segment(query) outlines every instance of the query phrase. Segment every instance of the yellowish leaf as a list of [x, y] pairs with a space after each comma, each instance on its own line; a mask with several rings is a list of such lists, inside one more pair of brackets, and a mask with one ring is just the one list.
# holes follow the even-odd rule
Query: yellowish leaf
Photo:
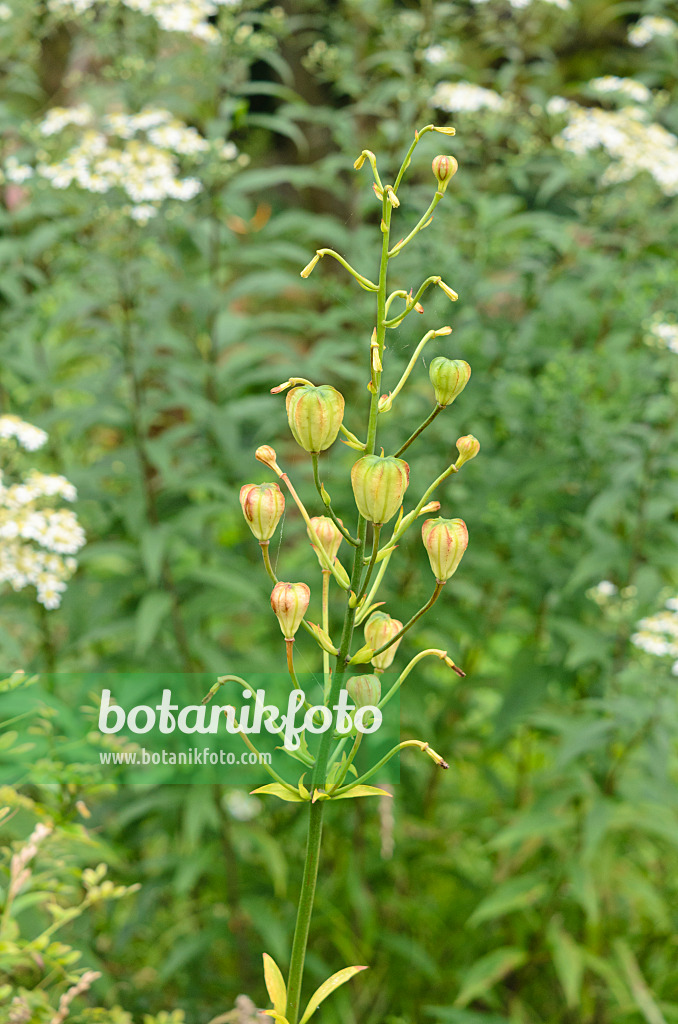
[[274, 1011], [278, 1014], [283, 1015], [285, 1011], [287, 1002], [286, 987], [283, 976], [279, 968], [271, 956], [266, 953], [263, 954], [265, 982], [268, 994], [273, 1005]]
[[366, 965], [362, 966], [353, 966], [347, 967], [334, 974], [319, 987], [311, 998], [304, 1013], [299, 1024], [305, 1024], [310, 1018], [321, 1003], [336, 989], [358, 973], [369, 968]]

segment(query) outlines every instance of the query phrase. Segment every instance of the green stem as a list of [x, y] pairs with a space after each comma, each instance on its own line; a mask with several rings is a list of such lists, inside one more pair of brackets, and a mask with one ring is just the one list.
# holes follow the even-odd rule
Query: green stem
[[415, 295], [410, 299], [408, 296], [406, 307], [402, 313], [391, 319], [385, 321], [385, 327], [392, 328], [398, 326], [415, 307], [427, 289], [432, 284], [438, 284], [441, 280], [440, 275], [433, 275], [426, 279], [422, 284]]
[[[289, 1024], [297, 1024], [307, 942], [314, 900], [322, 831], [322, 800], [310, 805], [308, 837], [301, 896], [298, 909], [287, 986], [287, 1001], [286, 1016]], [[382, 246], [377, 294], [377, 341], [380, 357], [383, 353], [385, 334], [385, 311], [389, 236], [392, 207], [385, 198], [382, 204]], [[339, 651], [327, 702], [330, 707], [337, 702], [350, 652], [356, 608], [347, 603]], [[376, 443], [381, 372], [371, 371], [372, 383], [365, 454], [374, 454]], [[356, 594], [360, 591], [366, 538], [367, 521], [359, 514], [357, 530], [358, 544], [355, 549], [350, 589]], [[312, 779], [312, 790], [322, 787], [325, 783], [332, 738], [331, 729], [322, 734]]]
[[274, 585], [278, 583], [277, 577], [272, 567], [269, 551], [269, 541], [260, 541], [260, 546], [262, 553], [265, 568]]
[[425, 429], [429, 426], [445, 407], [437, 404], [436, 406], [426, 419], [420, 425], [407, 440], [398, 450], [395, 454], [395, 457], [400, 457], [404, 452]]
[[308, 836], [304, 869], [293, 943], [287, 987], [286, 1017], [289, 1024], [297, 1024], [300, 1008], [301, 989], [308, 936], [315, 895], [322, 834], [323, 802], [318, 801], [310, 805]]
[[313, 469], [314, 482], [318, 493], [323, 503], [333, 522], [344, 538], [354, 547], [358, 545], [358, 540], [351, 535], [336, 515], [330, 504], [325, 501], [322, 490], [322, 484], [319, 477], [319, 458], [318, 453], [311, 453]]
[[389, 257], [394, 257], [399, 254], [406, 245], [425, 227], [426, 227], [435, 208], [443, 197], [443, 193], [437, 191], [429, 207], [415, 227], [406, 237], [397, 243], [389, 253]]
[[[322, 628], [329, 636], [329, 583], [330, 573], [326, 570], [322, 570]], [[329, 663], [329, 652], [322, 650], [323, 667], [324, 689], [324, 699], [328, 698], [331, 685], [331, 675]]]
[[401, 630], [397, 633], [387, 642], [373, 652], [373, 658], [384, 652], [403, 637], [406, 632], [431, 608], [439, 596], [445, 583], [437, 581], [436, 586], [432, 595], [428, 602], [418, 610], [412, 618], [403, 626]]
[[367, 591], [376, 562], [379, 549], [379, 540], [381, 528], [381, 524], [373, 524], [373, 541], [372, 554], [370, 559], [362, 586], [357, 598], [357, 602], [359, 603]]

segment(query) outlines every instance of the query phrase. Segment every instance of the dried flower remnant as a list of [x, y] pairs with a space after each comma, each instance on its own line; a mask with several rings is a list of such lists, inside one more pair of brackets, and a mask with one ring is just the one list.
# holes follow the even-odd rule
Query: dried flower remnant
[[[37, 601], [49, 610], [58, 607], [67, 583], [77, 568], [76, 554], [85, 543], [85, 535], [74, 512], [69, 509], [56, 509], [47, 504], [55, 498], [73, 502], [77, 496], [75, 488], [64, 476], [31, 471], [18, 482], [7, 483], [0, 469], [0, 583], [7, 583], [17, 592], [30, 585], [37, 588]], [[46, 432], [13, 416], [2, 416], [0, 420], [0, 456], [3, 447], [16, 444], [31, 452], [45, 444]]]

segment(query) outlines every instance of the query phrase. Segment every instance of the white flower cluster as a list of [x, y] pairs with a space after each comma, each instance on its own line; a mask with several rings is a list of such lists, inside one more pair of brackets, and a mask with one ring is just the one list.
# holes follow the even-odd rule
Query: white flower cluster
[[631, 640], [639, 648], [647, 653], [657, 656], [669, 656], [675, 659], [672, 668], [672, 673], [678, 676], [678, 595], [666, 601], [664, 610], [652, 616], [643, 619], [638, 622], [638, 631], [632, 635]]
[[218, 29], [209, 22], [209, 18], [217, 14], [220, 6], [234, 7], [239, 5], [240, 0], [49, 0], [48, 7], [55, 13], [80, 14], [100, 3], [106, 2], [110, 5], [120, 2], [130, 9], [153, 18], [164, 31], [185, 33], [197, 39], [208, 42], [218, 42], [221, 38]]
[[[509, 0], [510, 6], [514, 9], [524, 9], [532, 5], [535, 0]], [[569, 9], [571, 6], [570, 0], [543, 0], [543, 2], [550, 4], [564, 10]], [[489, 3], [489, 0], [471, 0], [475, 4]]]
[[0, 21], [5, 21], [9, 20], [12, 16], [12, 11], [8, 4], [4, 3], [0, 3]]
[[602, 94], [612, 93], [630, 100], [636, 103], [647, 103], [652, 97], [652, 93], [644, 84], [634, 79], [607, 75], [591, 80], [588, 84], [593, 91]]
[[678, 37], [678, 25], [668, 18], [648, 15], [643, 17], [629, 30], [628, 39], [632, 46], [642, 47], [658, 37]]
[[27, 423], [16, 416], [7, 414], [0, 417], [0, 440], [7, 440], [14, 439], [20, 446], [29, 451], [36, 451], [46, 443], [48, 436], [46, 432], [39, 428]]
[[[238, 151], [234, 144], [223, 140], [208, 141], [195, 129], [161, 108], [146, 108], [137, 114], [109, 113], [97, 124], [93, 109], [85, 103], [76, 107], [51, 109], [36, 128], [42, 136], [53, 137], [72, 127], [80, 129], [78, 139], [61, 159], [50, 163], [43, 161], [34, 169], [56, 189], [65, 189], [74, 184], [83, 189], [100, 195], [118, 187], [135, 204], [129, 211], [131, 218], [142, 224], [157, 214], [157, 204], [167, 199], [189, 201], [203, 189], [198, 177], [179, 177], [178, 157], [197, 159], [207, 153], [225, 161], [237, 159]], [[4, 166], [5, 179], [17, 182], [26, 181], [34, 172], [28, 165], [19, 165], [15, 158], [9, 157]]]
[[678, 195], [678, 138], [657, 123], [649, 121], [647, 112], [641, 107], [631, 106], [612, 111], [599, 108], [586, 108], [560, 97], [553, 97], [546, 106], [549, 114], [562, 113], [567, 117], [568, 124], [554, 140], [556, 145], [579, 156], [598, 148], [605, 150], [612, 162], [601, 178], [601, 184], [606, 185], [630, 179], [646, 170], [666, 195]]
[[[49, 610], [58, 607], [67, 583], [77, 567], [75, 555], [85, 543], [85, 534], [72, 510], [45, 507], [44, 499], [60, 498], [70, 502], [76, 499], [76, 489], [64, 476], [32, 471], [18, 483], [6, 485], [0, 470], [0, 583], [9, 583], [16, 592], [30, 585], [37, 588], [37, 600]], [[29, 451], [34, 451], [45, 443], [47, 436], [44, 431], [13, 416], [0, 416], [0, 438], [7, 444], [13, 440]]]
[[678, 324], [658, 318], [650, 324], [645, 339], [646, 343], [655, 347], [665, 348], [675, 354], [678, 354]]
[[437, 85], [430, 102], [433, 107], [450, 112], [471, 112], [483, 109], [500, 110], [505, 108], [505, 102], [499, 94], [493, 91], [465, 81], [455, 83], [449, 82], [441, 82]]

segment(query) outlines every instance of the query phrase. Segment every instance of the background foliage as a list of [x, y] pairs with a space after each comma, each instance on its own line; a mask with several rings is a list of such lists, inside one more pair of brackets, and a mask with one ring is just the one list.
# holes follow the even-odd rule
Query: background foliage
[[[191, 202], [167, 201], [146, 225], [129, 219], [123, 195], [54, 188], [44, 179], [5, 183], [0, 246], [0, 407], [48, 430], [51, 443], [35, 462], [74, 481], [88, 542], [60, 610], [45, 613], [27, 593], [4, 593], [0, 643], [3, 669], [265, 671], [281, 655], [265, 577], [236, 500], [241, 483], [264, 478], [251, 458], [256, 445], [272, 442], [310, 500], [313, 485], [270, 388], [294, 373], [341, 388], [350, 412], [363, 409], [370, 300], [326, 260], [306, 282], [298, 274], [316, 247], [330, 244], [368, 275], [377, 261], [378, 211], [365, 176], [351, 167], [362, 147], [374, 149], [387, 179], [416, 125], [453, 122], [460, 169], [432, 224], [394, 265], [406, 289], [436, 271], [461, 294], [452, 311], [442, 294], [426, 301], [427, 322], [452, 323], [454, 334], [427, 351], [469, 360], [474, 376], [462, 397], [410, 451], [413, 494], [448, 463], [458, 434], [476, 434], [482, 454], [442, 491], [443, 514], [465, 518], [472, 538], [462, 568], [432, 616], [402, 642], [403, 658], [423, 646], [446, 646], [468, 676], [455, 684], [426, 661], [403, 695], [403, 731], [426, 738], [453, 763], [446, 775], [407, 757], [393, 808], [353, 801], [336, 813], [327, 834], [308, 978], [320, 980], [340, 963], [370, 963], [371, 969], [324, 1006], [327, 1022], [478, 1024], [657, 1024], [678, 1021], [678, 844], [675, 683], [668, 664], [633, 647], [634, 624], [676, 590], [676, 353], [645, 344], [653, 317], [676, 322], [677, 205], [646, 172], [606, 187], [599, 180], [609, 161], [599, 149], [578, 157], [553, 144], [564, 122], [546, 108], [552, 96], [610, 108], [586, 86], [597, 75], [631, 76], [653, 90], [653, 119], [678, 132], [676, 36], [630, 46], [627, 33], [642, 17], [672, 14], [661, 2], [473, 3], [290, 0], [276, 8], [250, 0], [218, 8], [221, 42], [205, 43], [118, 2], [84, 8], [13, 1], [1, 26], [4, 155], [32, 165], [47, 143], [35, 127], [51, 107], [89, 103], [98, 115], [162, 107], [210, 139], [231, 139], [241, 156], [198, 168], [204, 188]], [[264, 1006], [260, 950], [288, 959], [305, 826], [298, 811], [208, 787], [120, 791], [84, 780], [83, 785], [1, 792], [13, 814], [1, 824], [6, 864], [40, 819], [56, 825], [37, 851], [33, 876], [0, 939], [0, 1008], [29, 998], [33, 1021], [49, 1021], [75, 968], [101, 971], [90, 992], [73, 1004], [72, 1020], [208, 1023], [243, 991]], [[141, 883], [140, 889], [66, 922], [46, 968], [33, 945], [54, 912], [82, 901], [82, 869], [107, 860], [116, 885]], [[420, 606], [429, 582], [425, 553], [416, 542], [400, 547], [386, 593], [388, 611], [404, 620]], [[442, 112], [431, 103], [439, 82], [463, 80], [491, 89], [508, 104], [501, 110]], [[403, 236], [430, 200], [435, 142], [428, 136], [402, 193]], [[421, 366], [383, 434], [386, 445], [426, 416], [433, 396]], [[303, 523], [289, 513], [279, 556], [290, 578], [304, 578], [310, 564]], [[335, 507], [350, 517], [349, 450], [321, 461]], [[391, 338], [392, 387], [418, 338], [409, 322]], [[313, 667], [302, 640], [299, 668]]]

